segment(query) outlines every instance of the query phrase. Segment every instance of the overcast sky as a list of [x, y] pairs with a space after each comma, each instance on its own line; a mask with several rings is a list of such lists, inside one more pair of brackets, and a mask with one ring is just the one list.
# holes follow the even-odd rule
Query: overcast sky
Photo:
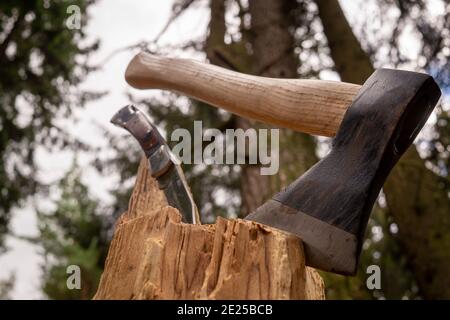
[[[137, 0], [101, 0], [90, 11], [90, 17], [88, 31], [89, 39], [100, 39], [101, 43], [100, 49], [92, 58], [92, 64], [103, 60], [117, 49], [146, 40], [151, 40], [156, 36], [168, 19], [173, 0], [159, 1]], [[70, 126], [73, 134], [92, 144], [98, 145], [103, 143], [101, 133], [95, 123], [109, 128], [118, 134], [122, 134], [119, 129], [115, 129], [108, 123], [111, 116], [122, 106], [128, 103], [125, 93], [129, 88], [124, 80], [124, 70], [135, 52], [123, 52], [114, 56], [101, 70], [90, 75], [82, 86], [91, 90], [108, 91], [107, 95], [101, 99], [91, 102], [81, 111], [76, 113], [80, 120], [78, 124]], [[43, 262], [37, 252], [38, 248], [28, 243], [9, 236], [6, 244], [11, 248], [8, 253], [0, 257], [0, 279], [9, 275], [11, 271], [15, 271], [17, 279], [12, 298], [21, 299], [43, 298], [39, 287], [40, 271], [39, 264]], [[161, 44], [172, 43], [178, 43], [197, 38], [205, 33], [209, 17], [207, 10], [201, 8], [190, 10], [179, 18], [171, 27], [161, 40]], [[64, 152], [50, 155], [42, 151], [38, 155], [41, 177], [50, 181], [60, 178], [71, 165], [70, 155]], [[12, 229], [16, 235], [36, 235], [36, 218], [32, 210], [26, 208], [15, 212], [12, 222]], [[92, 190], [96, 195], [104, 199], [108, 199], [107, 189], [116, 182], [113, 178], [99, 177], [93, 172], [85, 172], [85, 178], [89, 183], [95, 181], [95, 186]], [[341, 1], [351, 22], [361, 0], [356, 1]], [[158, 94], [157, 91], [145, 91], [139, 95], [146, 96]], [[81, 163], [89, 159], [81, 159]]]

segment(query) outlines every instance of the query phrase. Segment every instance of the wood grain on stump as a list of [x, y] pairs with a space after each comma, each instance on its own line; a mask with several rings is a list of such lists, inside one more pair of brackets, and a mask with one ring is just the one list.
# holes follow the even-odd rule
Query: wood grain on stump
[[303, 247], [298, 238], [268, 227], [252, 222], [239, 219], [229, 220], [219, 217], [214, 225], [194, 225], [182, 223], [180, 214], [177, 210], [167, 205], [164, 195], [158, 188], [157, 183], [148, 173], [145, 158], [139, 168], [136, 184], [130, 202], [128, 211], [124, 213], [118, 221], [98, 290], [94, 299], [324, 299], [324, 287], [322, 279], [314, 269], [305, 266]]

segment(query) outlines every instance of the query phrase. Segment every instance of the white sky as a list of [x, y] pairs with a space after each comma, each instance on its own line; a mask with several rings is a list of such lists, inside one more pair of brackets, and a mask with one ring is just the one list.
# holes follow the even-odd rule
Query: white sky
[[[91, 39], [101, 39], [101, 48], [92, 58], [93, 63], [102, 61], [115, 50], [145, 40], [152, 40], [162, 28], [169, 16], [173, 0], [160, 1], [136, 0], [102, 0], [91, 9], [88, 33]], [[99, 131], [94, 123], [107, 127], [118, 134], [123, 134], [120, 129], [113, 128], [109, 123], [109, 119], [119, 108], [128, 103], [125, 92], [130, 89], [125, 82], [123, 76], [126, 66], [134, 54], [133, 52], [122, 52], [111, 59], [103, 69], [90, 75], [82, 87], [94, 90], [105, 90], [109, 92], [107, 96], [88, 104], [86, 108], [76, 113], [80, 120], [77, 125], [69, 125], [73, 134], [94, 145], [102, 145], [104, 142]], [[11, 271], [15, 272], [17, 278], [13, 295], [14, 299], [29, 299], [44, 298], [39, 287], [41, 257], [37, 253], [38, 248], [29, 243], [12, 237], [7, 237], [7, 244], [11, 249], [7, 254], [0, 256], [0, 279], [7, 277]], [[194, 9], [187, 12], [175, 22], [161, 40], [161, 44], [182, 42], [200, 37], [205, 33], [209, 17], [206, 9]], [[71, 165], [70, 154], [66, 153], [50, 154], [41, 151], [37, 159], [41, 168], [40, 176], [45, 179], [54, 180], [62, 176]], [[37, 235], [36, 218], [32, 210], [25, 208], [14, 213], [12, 228], [15, 234], [24, 235]], [[87, 171], [84, 178], [89, 184], [95, 181], [96, 187], [92, 192], [103, 199], [108, 200], [107, 189], [112, 187], [118, 181], [111, 177], [99, 177], [92, 171]], [[358, 11], [362, 0], [352, 1], [341, 1], [351, 23], [356, 18], [350, 13]], [[159, 93], [156, 91], [146, 91], [138, 94], [146, 97]], [[80, 158], [82, 165], [88, 158]], [[130, 91], [137, 94], [136, 90]]]

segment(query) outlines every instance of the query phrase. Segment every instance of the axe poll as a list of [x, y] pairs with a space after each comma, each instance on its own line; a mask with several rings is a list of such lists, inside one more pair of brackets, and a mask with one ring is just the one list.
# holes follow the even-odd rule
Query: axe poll
[[289, 232], [301, 238], [305, 246], [306, 264], [327, 271], [343, 274], [355, 274], [370, 213], [383, 184], [392, 168], [411, 144], [425, 123], [439, 99], [441, 91], [431, 76], [422, 73], [385, 69], [376, 70], [362, 86], [343, 82], [294, 79], [276, 79], [247, 75], [192, 60], [159, 57], [146, 53], [140, 53], [133, 58], [126, 71], [126, 81], [137, 89], [165, 89], [177, 92], [245, 117], [315, 135], [335, 136], [330, 153], [287, 187], [245, 218]]

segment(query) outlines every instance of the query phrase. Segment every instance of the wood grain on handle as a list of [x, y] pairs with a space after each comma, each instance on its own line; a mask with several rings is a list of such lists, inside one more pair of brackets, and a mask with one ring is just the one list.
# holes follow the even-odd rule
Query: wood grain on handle
[[315, 135], [334, 136], [342, 120], [344, 114], [360, 88], [359, 85], [333, 81], [290, 79], [279, 79], [254, 76], [236, 72], [212, 65], [192, 60], [161, 57], [146, 53], [139, 53], [131, 61], [126, 71], [126, 81], [132, 86], [139, 89], [160, 89], [171, 90], [194, 98], [241, 116]]

